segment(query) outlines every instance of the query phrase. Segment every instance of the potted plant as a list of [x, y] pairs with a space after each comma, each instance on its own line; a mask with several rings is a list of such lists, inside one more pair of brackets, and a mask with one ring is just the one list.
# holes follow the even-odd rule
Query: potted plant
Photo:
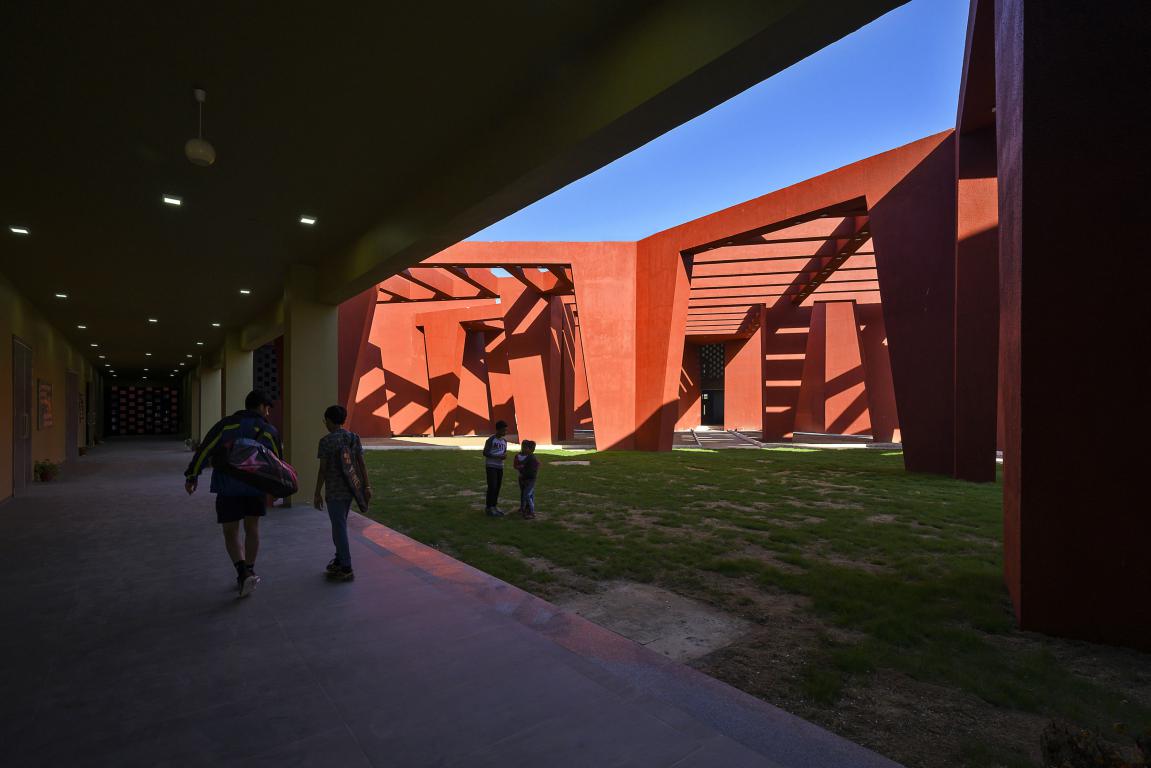
[[48, 460], [39, 460], [34, 463], [34, 473], [36, 478], [41, 482], [48, 482], [54, 479], [59, 474], [59, 465]]

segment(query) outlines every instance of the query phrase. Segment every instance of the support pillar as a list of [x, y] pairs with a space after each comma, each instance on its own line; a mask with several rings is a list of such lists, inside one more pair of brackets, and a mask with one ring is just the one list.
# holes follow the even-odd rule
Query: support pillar
[[701, 382], [700, 349], [698, 345], [685, 342], [684, 347], [680, 378], [679, 401], [679, 418], [675, 429], [682, 431], [692, 429], [700, 425], [701, 417]]
[[200, 393], [199, 426], [201, 438], [223, 417], [223, 398], [222, 394], [223, 380], [223, 373], [221, 368], [202, 368], [200, 372]]
[[301, 503], [309, 503], [314, 493], [318, 462], [315, 457], [318, 441], [326, 432], [322, 418], [325, 409], [339, 401], [338, 380], [338, 306], [319, 302], [316, 291], [316, 270], [309, 266], [295, 265], [290, 267], [286, 279], [284, 302], [284, 440], [287, 459], [295, 468], [299, 478]]
[[[1001, 0], [995, 4], [995, 56], [999, 186], [1000, 346], [1004, 388], [1004, 554], [1006, 579], [1022, 629], [1151, 649], [1151, 556], [1151, 521], [1145, 497], [1146, 456], [1139, 429], [1126, 425], [1117, 393], [1132, 390], [1131, 413], [1142, 409], [1145, 355], [1137, 339], [1146, 325], [1145, 260], [1123, 258], [1140, 239], [1126, 226], [1110, 226], [1125, 201], [1140, 200], [1145, 189], [1140, 170], [1151, 165], [1144, 118], [1132, 105], [1141, 97], [1144, 78], [1131, 75], [1145, 70], [1145, 6], [1136, 2], [1111, 3], [1105, 12], [1075, 4], [1030, 2]], [[1119, 273], [1097, 288], [1085, 275], [1085, 264], [1101, 260]]]
[[635, 447], [640, 450], [671, 450], [679, 407], [678, 395], [690, 288], [689, 261], [660, 234], [636, 244], [636, 279], [635, 352], [636, 356]]
[[749, 338], [725, 343], [725, 381], [724, 413], [725, 429], [758, 430], [762, 427], [765, 403], [765, 376], [764, 371], [765, 355], [763, 321], [764, 308], [761, 304], [758, 308], [759, 317], [756, 330]]
[[871, 421], [858, 318], [854, 300], [826, 302], [827, 328], [824, 380], [824, 431], [834, 434], [871, 434]]
[[188, 428], [189, 436], [198, 443], [202, 437], [201, 426], [201, 382], [198, 372], [193, 371], [188, 377], [188, 407], [189, 419]]
[[457, 408], [466, 338], [466, 332], [458, 320], [450, 318], [445, 321], [430, 322], [425, 325], [425, 343], [427, 359], [428, 385], [432, 407], [433, 435], [437, 437], [450, 437], [455, 435], [455, 413]]
[[909, 471], [950, 475], [954, 474], [955, 426], [954, 394], [956, 177], [954, 134], [939, 144], [869, 209], [878, 276], [906, 466]]
[[522, 292], [502, 295], [503, 301], [508, 303], [504, 320], [507, 336], [508, 361], [514, 394], [516, 432], [520, 441], [530, 439], [542, 443], [554, 443], [559, 441], [559, 413], [562, 403], [558, 386], [560, 373], [558, 324], [562, 315], [556, 312], [556, 306], [562, 312], [562, 305], [525, 287]]
[[225, 335], [223, 351], [223, 385], [224, 399], [223, 406], [226, 413], [230, 414], [243, 409], [246, 397], [253, 389], [254, 376], [253, 355], [252, 351], [243, 349], [240, 331], [230, 331]]

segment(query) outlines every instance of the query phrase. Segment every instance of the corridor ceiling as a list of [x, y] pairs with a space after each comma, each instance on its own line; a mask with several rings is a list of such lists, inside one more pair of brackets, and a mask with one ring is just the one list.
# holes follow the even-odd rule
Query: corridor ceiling
[[[0, 37], [4, 114], [0, 127], [5, 159], [0, 185], [0, 272], [78, 346], [120, 368], [170, 370], [220, 345], [222, 334], [267, 316], [280, 298], [288, 265], [304, 263], [318, 267], [323, 299], [339, 302], [619, 157], [902, 4], [903, 0], [712, 0], [708, 3], [593, 0], [511, 0], [497, 4], [387, 3], [43, 3], [19, 0], [6, 5]], [[203, 132], [219, 153], [214, 167], [194, 167], [183, 155], [184, 142], [198, 132], [194, 86], [207, 89]], [[163, 203], [164, 194], [181, 198], [179, 207]], [[299, 223], [302, 214], [317, 217], [313, 227]]]

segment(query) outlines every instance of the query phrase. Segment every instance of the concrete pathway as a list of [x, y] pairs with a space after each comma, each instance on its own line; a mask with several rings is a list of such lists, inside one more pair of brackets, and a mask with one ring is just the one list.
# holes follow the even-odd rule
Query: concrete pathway
[[188, 455], [179, 444], [142, 441], [101, 446], [60, 478], [0, 507], [0, 766], [323, 766], [601, 767], [605, 766], [891, 768], [892, 762], [619, 637], [357, 515], [352, 545], [357, 581], [333, 585], [320, 576], [331, 550], [326, 516], [306, 507], [271, 510], [265, 521], [258, 570], [265, 581], [250, 599], [235, 600], [233, 571], [224, 553], [209, 494], [183, 495], [180, 473]]

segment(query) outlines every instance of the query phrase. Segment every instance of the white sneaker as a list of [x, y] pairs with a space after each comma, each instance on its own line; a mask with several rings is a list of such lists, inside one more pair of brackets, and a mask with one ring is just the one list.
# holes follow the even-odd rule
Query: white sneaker
[[260, 577], [254, 573], [249, 571], [247, 575], [239, 582], [239, 597], [247, 597], [253, 592], [256, 586], [260, 581]]

